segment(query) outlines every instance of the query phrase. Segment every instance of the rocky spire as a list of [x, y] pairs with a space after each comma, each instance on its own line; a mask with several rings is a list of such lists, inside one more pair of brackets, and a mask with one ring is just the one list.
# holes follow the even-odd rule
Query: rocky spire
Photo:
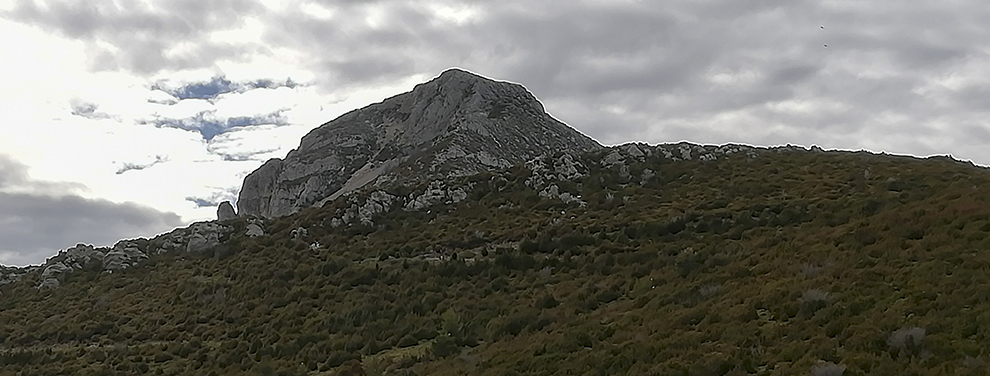
[[224, 201], [219, 204], [217, 212], [217, 218], [219, 221], [223, 221], [235, 218], [236, 214], [232, 205], [229, 201]]

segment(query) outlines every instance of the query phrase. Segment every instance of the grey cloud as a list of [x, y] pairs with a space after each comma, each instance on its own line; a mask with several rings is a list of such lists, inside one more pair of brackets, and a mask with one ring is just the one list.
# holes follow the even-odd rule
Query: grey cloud
[[[144, 2], [135, 0], [113, 1], [49, 1], [42, 10], [31, 0], [19, 0], [12, 9], [2, 14], [4, 17], [54, 30], [68, 37], [94, 43], [90, 47], [97, 48], [95, 42], [100, 41], [109, 43], [121, 49], [122, 53], [116, 54], [106, 50], [98, 51], [92, 62], [95, 69], [116, 69], [121, 68], [142, 73], [153, 73], [165, 68], [183, 68], [198, 67], [204, 62], [223, 57], [235, 58], [250, 51], [221, 43], [207, 41], [205, 31], [235, 27], [241, 25], [246, 14], [254, 13], [264, 7], [251, 0], [232, 0], [202, 1], [186, 0], [155, 2], [155, 8], [151, 9]], [[197, 42], [198, 47], [193, 54], [186, 56], [164, 56], [166, 51], [185, 42]]]
[[70, 102], [71, 110], [72, 115], [78, 116], [90, 119], [110, 119], [112, 116], [104, 112], [97, 112], [98, 107], [96, 104], [76, 99]]
[[157, 164], [167, 162], [168, 160], [167, 156], [156, 155], [155, 160], [149, 163], [130, 163], [126, 162], [121, 165], [115, 173], [115, 174], [119, 175], [124, 173], [128, 171], [137, 170], [143, 170], [153, 166]]
[[268, 154], [280, 150], [278, 149], [267, 149], [255, 151], [237, 152], [228, 153], [222, 152], [212, 149], [207, 151], [213, 154], [219, 155], [224, 161], [243, 161], [256, 160], [255, 156]]
[[[256, 89], [274, 89], [282, 87], [293, 88], [301, 86], [290, 78], [283, 81], [277, 81], [269, 79], [261, 79], [237, 82], [231, 81], [222, 75], [218, 75], [207, 81], [178, 85], [172, 85], [166, 81], [160, 81], [152, 85], [151, 89], [161, 91], [174, 97], [178, 100], [191, 99], [214, 99], [223, 94], [232, 93], [241, 93]], [[166, 102], [163, 104], [173, 104], [178, 102]]]
[[179, 103], [179, 101], [175, 99], [148, 99], [147, 102], [150, 103], [165, 105], [174, 105]]
[[[984, 26], [990, 10], [977, 0], [962, 0], [952, 4], [924, 3], [717, 1], [580, 1], [563, 3], [510, 0], [498, 2], [467, 1], [456, 4], [474, 7], [478, 17], [458, 26], [431, 12], [430, 2], [394, 1], [319, 1], [338, 15], [325, 21], [288, 6], [279, 14], [247, 0], [199, 2], [164, 1], [156, 12], [128, 2], [118, 11], [101, 5], [59, 2], [43, 12], [24, 0], [8, 14], [12, 19], [54, 29], [79, 40], [107, 42], [121, 48], [121, 52], [93, 50], [91, 59], [102, 68], [146, 72], [179, 67], [211, 68], [217, 59], [241, 59], [252, 54], [270, 54], [266, 46], [278, 46], [299, 52], [323, 92], [338, 92], [395, 82], [416, 74], [433, 75], [453, 65], [499, 79], [522, 83], [548, 104], [547, 109], [557, 117], [607, 144], [629, 141], [722, 140], [754, 144], [779, 143], [783, 137], [797, 137], [786, 142], [828, 147], [882, 144], [894, 153], [952, 148], [964, 140], [946, 136], [928, 143], [913, 142], [909, 136], [941, 131], [935, 124], [960, 123], [987, 108], [982, 88], [947, 89], [928, 95], [916, 89], [956, 73], [958, 66], [990, 64], [990, 34]], [[238, 25], [250, 15], [268, 26], [258, 44], [227, 46], [204, 39], [210, 31]], [[712, 82], [711, 76], [720, 72], [750, 77], [731, 83]], [[810, 110], [776, 111], [770, 109], [785, 102], [806, 103]], [[892, 113], [912, 120], [892, 129], [880, 121]], [[385, 21], [373, 28], [364, 21], [371, 8], [377, 9]], [[190, 54], [179, 56], [163, 54], [180, 43], [190, 46]], [[172, 125], [193, 128], [181, 122]]]
[[229, 201], [233, 204], [236, 204], [236, 200], [239, 192], [239, 187], [231, 188], [216, 189], [212, 194], [207, 197], [193, 197], [195, 196], [186, 197], [185, 200], [193, 203], [198, 207], [217, 207], [222, 201]]
[[194, 197], [186, 197], [186, 201], [192, 202], [198, 206], [196, 207], [215, 207], [219, 205], [219, 202], [210, 201], [206, 199]]
[[[501, 79], [523, 83], [548, 104], [549, 112], [607, 144], [637, 140], [658, 142], [688, 139], [698, 142], [731, 141], [758, 144], [786, 142], [838, 146], [861, 145], [871, 139], [885, 139], [892, 151], [925, 153], [933, 148], [910, 141], [910, 137], [885, 137], [893, 131], [898, 135], [938, 133], [929, 123], [949, 112], [972, 112], [986, 106], [977, 88], [953, 94], [958, 98], [947, 104], [938, 104], [914, 90], [928, 81], [951, 73], [954, 65], [978, 56], [990, 43], [980, 21], [990, 15], [978, 2], [948, 7], [936, 4], [898, 4], [893, 7], [858, 3], [765, 2], [756, 0], [711, 2], [634, 2], [567, 5], [513, 1], [475, 4], [482, 13], [476, 22], [460, 26], [439, 25], [425, 7], [410, 7], [403, 1], [386, 8], [387, 27], [376, 29], [362, 26], [360, 17], [342, 17], [326, 23], [301, 14], [281, 15], [299, 20], [290, 27], [268, 30], [267, 39], [328, 52], [314, 55], [315, 72], [324, 72], [325, 87], [372, 84], [416, 73], [434, 73], [453, 65]], [[752, 81], [718, 86], [707, 78], [716, 71], [754, 74]], [[891, 112], [916, 120], [891, 129], [876, 122]], [[815, 107], [806, 112], [773, 112], [767, 107], [788, 102]], [[349, 15], [362, 9], [348, 5], [337, 8]]]
[[821, 67], [799, 63], [792, 66], [787, 66], [777, 69], [771, 73], [771, 78], [769, 83], [776, 85], [789, 85], [789, 84], [802, 82], [813, 77], [817, 73], [821, 70]]
[[215, 110], [203, 111], [191, 117], [178, 119], [173, 118], [159, 117], [148, 120], [142, 120], [143, 124], [151, 124], [157, 127], [175, 128], [200, 133], [204, 140], [210, 141], [217, 135], [230, 131], [236, 128], [265, 124], [286, 125], [286, 119], [282, 114], [283, 110], [276, 111], [271, 113], [249, 116], [227, 117], [218, 117]]
[[990, 130], [987, 125], [982, 124], [978, 125], [971, 124], [960, 127], [961, 138], [967, 140], [971, 143], [978, 145], [990, 143]]
[[0, 229], [0, 263], [8, 265], [24, 265], [41, 263], [60, 249], [70, 247], [80, 242], [96, 244], [111, 244], [122, 238], [150, 236], [183, 224], [175, 213], [164, 213], [135, 203], [116, 203], [105, 200], [84, 198], [73, 193], [70, 188], [76, 185], [40, 182], [30, 179], [24, 166], [6, 156], [0, 155], [0, 223], [4, 224]]

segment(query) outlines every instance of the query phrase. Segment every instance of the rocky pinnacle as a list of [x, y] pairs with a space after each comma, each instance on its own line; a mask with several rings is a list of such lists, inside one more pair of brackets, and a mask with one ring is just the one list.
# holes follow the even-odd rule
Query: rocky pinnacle
[[550, 116], [533, 94], [521, 85], [493, 80], [458, 69], [450, 69], [428, 82], [418, 85], [411, 91], [345, 114], [316, 128], [303, 137], [298, 148], [290, 151], [284, 159], [271, 159], [245, 178], [237, 203], [239, 215], [273, 217], [288, 215], [361, 188], [413, 182], [452, 176], [461, 176], [510, 167], [547, 153], [563, 151], [577, 154], [601, 148], [599, 143]]

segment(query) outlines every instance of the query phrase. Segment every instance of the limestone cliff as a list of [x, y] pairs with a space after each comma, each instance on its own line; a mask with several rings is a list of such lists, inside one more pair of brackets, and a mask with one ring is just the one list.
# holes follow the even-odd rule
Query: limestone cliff
[[395, 182], [409, 182], [443, 177], [471, 175], [482, 171], [499, 169], [522, 163], [549, 152], [564, 151], [579, 153], [600, 149], [600, 144], [548, 115], [539, 101], [522, 85], [491, 80], [462, 70], [450, 69], [428, 82], [416, 86], [413, 90], [343, 115], [315, 129], [303, 137], [298, 148], [289, 152], [285, 159], [272, 159], [246, 177], [237, 202], [238, 214], [271, 217], [284, 216], [363, 187], [378, 187]]

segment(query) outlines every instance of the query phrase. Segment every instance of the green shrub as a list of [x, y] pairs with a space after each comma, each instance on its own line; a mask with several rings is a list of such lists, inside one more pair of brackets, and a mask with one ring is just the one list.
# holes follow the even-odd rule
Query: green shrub
[[439, 358], [443, 358], [458, 352], [459, 348], [454, 338], [446, 335], [442, 335], [437, 337], [430, 345], [430, 351], [432, 355]]

